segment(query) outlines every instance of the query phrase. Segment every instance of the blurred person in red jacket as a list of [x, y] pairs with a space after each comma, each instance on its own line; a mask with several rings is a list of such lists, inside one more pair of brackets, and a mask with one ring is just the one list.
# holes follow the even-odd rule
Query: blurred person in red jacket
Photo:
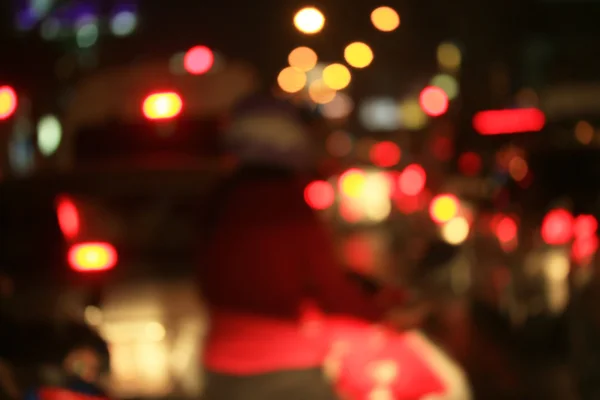
[[310, 400], [335, 399], [336, 395], [323, 376], [322, 367], [329, 345], [323, 324], [311, 302], [326, 314], [343, 314], [371, 321], [381, 320], [386, 310], [379, 296], [367, 292], [345, 274], [335, 254], [331, 235], [304, 199], [304, 187], [313, 179], [316, 166], [316, 141], [310, 125], [292, 104], [270, 97], [257, 95], [242, 102], [234, 112], [231, 123], [224, 136], [225, 148], [240, 160], [239, 168], [216, 192], [213, 203], [207, 207], [210, 214], [201, 270], [201, 289], [211, 315], [211, 325], [205, 348], [204, 363], [207, 374], [205, 398], [211, 400], [262, 399]]

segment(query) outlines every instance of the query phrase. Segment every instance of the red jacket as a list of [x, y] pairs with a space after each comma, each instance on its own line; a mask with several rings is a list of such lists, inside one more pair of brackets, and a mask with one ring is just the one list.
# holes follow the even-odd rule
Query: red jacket
[[303, 193], [305, 182], [283, 174], [273, 173], [266, 177], [258, 179], [241, 178], [222, 193], [217, 210], [201, 276], [203, 293], [212, 313], [212, 326], [206, 346], [205, 364], [210, 369], [228, 373], [251, 374], [283, 369], [307, 368], [321, 365], [327, 349], [327, 342], [321, 322], [304, 307], [307, 299], [314, 300], [325, 313], [346, 314], [369, 320], [378, 319], [383, 313], [372, 297], [347, 278], [339, 264], [329, 234], [318, 217], [305, 203]]

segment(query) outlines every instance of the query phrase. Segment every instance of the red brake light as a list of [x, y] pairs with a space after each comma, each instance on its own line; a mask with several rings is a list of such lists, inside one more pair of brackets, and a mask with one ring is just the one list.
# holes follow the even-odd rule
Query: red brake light
[[425, 187], [426, 179], [426, 172], [420, 165], [416, 164], [411, 164], [404, 169], [399, 178], [399, 188], [402, 194], [409, 196], [415, 196], [422, 192]]
[[539, 109], [533, 108], [525, 108], [523, 109], [517, 109], [497, 110], [483, 111], [476, 114], [473, 119], [473, 126], [478, 133], [485, 135], [507, 134], [539, 131], [545, 126], [545, 115]]
[[542, 223], [541, 232], [542, 238], [547, 244], [554, 245], [560, 245], [565, 244], [573, 237], [573, 227], [574, 223], [572, 215], [567, 210], [561, 209], [557, 209], [549, 212], [545, 217]]
[[0, 86], [0, 120], [4, 120], [7, 119], [13, 115], [17, 107], [18, 99], [15, 91], [12, 87], [8, 86]]
[[430, 207], [430, 215], [433, 221], [437, 223], [443, 223], [447, 222], [451, 220], [458, 215], [460, 202], [456, 196], [449, 194], [445, 194], [436, 196], [431, 202]]
[[57, 200], [56, 210], [59, 226], [66, 239], [74, 239], [79, 234], [80, 226], [80, 222], [79, 213], [74, 203], [68, 197], [62, 197]]
[[181, 113], [183, 106], [183, 102], [180, 96], [174, 92], [162, 92], [152, 94], [145, 98], [143, 103], [142, 110], [146, 118], [153, 120], [169, 119], [177, 116]]
[[335, 197], [335, 193], [333, 188], [331, 184], [325, 181], [315, 181], [306, 186], [304, 193], [305, 200], [309, 206], [313, 208], [313, 209], [322, 210], [329, 208], [333, 204]]
[[110, 270], [116, 265], [118, 258], [117, 253], [114, 247], [108, 243], [100, 242], [89, 242], [75, 245], [70, 248], [68, 255], [68, 260], [72, 269], [79, 272], [90, 272]]

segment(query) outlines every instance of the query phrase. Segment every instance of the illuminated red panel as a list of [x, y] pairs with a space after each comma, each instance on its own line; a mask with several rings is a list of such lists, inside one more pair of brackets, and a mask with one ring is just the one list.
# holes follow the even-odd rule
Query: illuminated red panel
[[174, 118], [181, 113], [183, 106], [183, 102], [180, 96], [174, 92], [160, 92], [158, 93], [154, 93], [145, 98], [142, 106], [142, 110], [145, 117], [151, 120], [157, 120]]
[[420, 165], [416, 164], [412, 164], [407, 166], [401, 174], [399, 180], [399, 186], [401, 193], [407, 196], [415, 196], [422, 192], [425, 187], [426, 181], [426, 172]]
[[335, 192], [331, 184], [325, 181], [315, 181], [306, 186], [304, 193], [305, 200], [309, 206], [313, 208], [313, 209], [322, 210], [329, 208], [334, 202], [335, 198]]
[[73, 201], [66, 197], [60, 197], [57, 201], [56, 209], [59, 226], [66, 239], [74, 239], [79, 234], [80, 226], [80, 220], [79, 213]]
[[512, 218], [508, 217], [504, 217], [499, 220], [495, 227], [495, 231], [499, 241], [502, 243], [507, 243], [513, 241], [517, 236], [518, 228], [516, 222]]
[[495, 110], [483, 111], [476, 114], [473, 119], [473, 126], [476, 131], [483, 135], [509, 134], [540, 131], [544, 127], [546, 119], [542, 111], [535, 108], [525, 108], [523, 109], [517, 109]]
[[104, 271], [112, 269], [116, 264], [118, 260], [117, 252], [111, 244], [103, 242], [90, 242], [86, 243], [82, 243], [72, 246], [68, 253], [68, 259], [70, 267], [74, 270], [80, 272], [89, 272]]
[[401, 151], [398, 145], [390, 141], [383, 141], [372, 146], [370, 153], [370, 158], [374, 165], [384, 168], [387, 167], [391, 167], [395, 165], [400, 161], [401, 157]]
[[574, 223], [573, 232], [576, 238], [587, 238], [593, 236], [597, 231], [598, 227], [598, 223], [595, 217], [591, 215], [581, 215], [576, 218]]
[[184, 57], [184, 66], [188, 73], [196, 75], [200, 75], [208, 72], [212, 67], [214, 63], [214, 54], [208, 47], [204, 46], [195, 46], [187, 51]]
[[443, 115], [447, 111], [449, 102], [446, 93], [441, 89], [434, 86], [431, 86], [424, 88], [420, 95], [420, 105], [423, 110], [427, 115], [435, 117]]
[[458, 166], [461, 173], [467, 176], [474, 176], [478, 174], [481, 170], [482, 166], [482, 162], [481, 158], [477, 153], [471, 152], [467, 152], [460, 155], [458, 162]]
[[547, 244], [554, 245], [560, 245], [565, 244], [573, 237], [573, 227], [574, 223], [572, 215], [567, 210], [561, 209], [556, 209], [549, 212], [545, 217], [542, 223], [541, 234], [543, 239]]
[[17, 108], [18, 100], [15, 90], [9, 86], [0, 86], [0, 120], [5, 120], [12, 116]]

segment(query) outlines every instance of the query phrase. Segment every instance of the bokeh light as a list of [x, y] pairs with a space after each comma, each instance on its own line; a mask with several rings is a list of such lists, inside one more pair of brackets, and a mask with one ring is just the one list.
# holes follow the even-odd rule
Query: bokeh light
[[432, 199], [430, 206], [430, 215], [433, 221], [439, 223], [443, 223], [447, 222], [456, 217], [459, 211], [459, 201], [454, 195], [448, 194], [439, 195]]
[[61, 30], [61, 25], [60, 21], [56, 18], [48, 18], [40, 24], [40, 34], [44, 40], [52, 40], [56, 39], [59, 35]]
[[342, 193], [343, 194], [348, 197], [355, 198], [360, 197], [364, 190], [367, 181], [366, 176], [364, 172], [358, 169], [350, 169], [342, 174], [339, 179], [339, 188]]
[[13, 115], [16, 109], [18, 104], [18, 100], [17, 95], [15, 91], [12, 87], [8, 86], [0, 86], [0, 120], [4, 120], [7, 119]]
[[309, 96], [312, 101], [317, 104], [326, 104], [334, 100], [336, 96], [337, 92], [324, 84], [322, 80], [316, 80], [311, 83], [308, 90]]
[[404, 169], [400, 175], [398, 183], [399, 188], [402, 194], [409, 196], [415, 196], [421, 193], [425, 187], [426, 181], [426, 173], [424, 169], [420, 165], [416, 164], [411, 164]]
[[362, 42], [354, 42], [345, 47], [344, 53], [344, 57], [347, 63], [351, 66], [359, 69], [364, 68], [368, 66], [372, 63], [374, 57], [372, 49], [366, 44]]
[[399, 15], [392, 7], [383, 6], [375, 9], [371, 14], [371, 21], [375, 27], [377, 29], [384, 32], [389, 32], [393, 31], [399, 27], [400, 23], [400, 19]]
[[351, 74], [348, 68], [340, 63], [334, 63], [327, 66], [323, 71], [323, 81], [325, 85], [332, 89], [337, 90], [341, 90], [347, 88], [351, 81]]
[[175, 117], [181, 113], [183, 106], [183, 102], [180, 96], [174, 92], [161, 92], [152, 94], [145, 98], [142, 107], [142, 111], [146, 118], [153, 120], [169, 119]]
[[595, 131], [591, 124], [585, 121], [579, 121], [575, 127], [575, 136], [578, 141], [583, 144], [587, 145], [591, 143], [594, 137]]
[[110, 23], [110, 28], [112, 33], [116, 36], [121, 36], [119, 37], [127, 36], [131, 34], [135, 31], [137, 24], [137, 17], [135, 13], [130, 11], [122, 11], [114, 15]]
[[326, 148], [329, 153], [330, 154], [336, 157], [344, 157], [350, 154], [351, 150], [352, 152], [353, 143], [352, 139], [348, 133], [341, 131], [336, 131], [331, 133], [326, 140]]
[[303, 89], [306, 84], [307, 79], [305, 74], [302, 70], [292, 67], [285, 67], [279, 74], [277, 78], [278, 85], [284, 92], [289, 93], [296, 93]]
[[49, 156], [56, 152], [62, 140], [62, 127], [60, 122], [56, 116], [50, 115], [46, 115], [39, 120], [37, 128], [37, 143], [40, 153], [45, 156]]
[[457, 217], [453, 218], [442, 226], [441, 231], [441, 235], [444, 241], [452, 245], [458, 245], [463, 243], [469, 236], [470, 228], [468, 221], [463, 217]]
[[457, 80], [453, 76], [446, 74], [438, 74], [431, 80], [430, 84], [443, 90], [446, 94], [449, 100], [453, 100], [458, 96], [459, 90], [459, 85]]
[[482, 160], [480, 156], [476, 153], [472, 152], [465, 152], [459, 156], [458, 162], [458, 166], [461, 173], [465, 175], [470, 177], [475, 176], [481, 171], [482, 165]]
[[323, 29], [325, 22], [325, 17], [321, 11], [314, 7], [306, 7], [297, 12], [294, 17], [294, 24], [297, 29], [301, 32], [305, 34], [315, 34], [319, 32]]
[[547, 244], [554, 245], [561, 245], [566, 243], [572, 238], [574, 222], [573, 218], [569, 211], [562, 209], [554, 209], [547, 214], [543, 220], [540, 233], [543, 239]]
[[448, 97], [445, 92], [441, 89], [437, 87], [433, 86], [426, 87], [421, 93], [419, 100], [421, 106], [424, 112], [430, 116], [435, 117], [443, 115], [447, 111], [448, 107]]
[[324, 210], [330, 207], [334, 203], [335, 197], [335, 192], [332, 186], [329, 182], [323, 181], [313, 181], [306, 187], [304, 193], [305, 199], [308, 205], [314, 209], [319, 210]]
[[187, 72], [194, 75], [200, 75], [208, 72], [212, 68], [214, 61], [214, 54], [208, 47], [204, 46], [195, 46], [187, 51], [184, 57], [184, 66]]
[[400, 104], [397, 111], [400, 125], [410, 130], [418, 130], [423, 128], [427, 123], [428, 118], [421, 107], [419, 103], [416, 99], [410, 99], [406, 100]]
[[529, 170], [527, 162], [523, 158], [519, 156], [514, 156], [510, 161], [508, 166], [508, 170], [510, 175], [515, 181], [519, 182], [525, 179], [527, 175]]
[[79, 48], [87, 48], [91, 47], [95, 45], [99, 37], [99, 30], [96, 19], [90, 17], [77, 23], [78, 27], [76, 31], [76, 41]]
[[326, 118], [331, 119], [342, 119], [348, 117], [353, 110], [354, 104], [351, 98], [346, 94], [342, 92], [337, 92], [334, 98], [331, 102], [324, 104], [322, 108], [322, 113]]
[[390, 141], [384, 141], [374, 144], [370, 151], [370, 158], [374, 165], [384, 168], [391, 167], [399, 163], [401, 158], [401, 151], [398, 145]]
[[370, 98], [363, 101], [360, 106], [359, 113], [360, 122], [369, 130], [376, 131], [392, 131], [398, 129], [400, 126], [398, 107], [396, 101], [392, 98], [383, 97], [385, 98]]
[[446, 70], [453, 71], [459, 69], [462, 62], [462, 56], [461, 51], [458, 46], [452, 43], [448, 42], [444, 42], [439, 45], [437, 49], [437, 58], [439, 66]]
[[288, 57], [288, 61], [290, 66], [306, 72], [310, 71], [316, 66], [318, 61], [318, 57], [315, 51], [308, 47], [302, 46], [303, 47], [298, 47], [291, 51]]

